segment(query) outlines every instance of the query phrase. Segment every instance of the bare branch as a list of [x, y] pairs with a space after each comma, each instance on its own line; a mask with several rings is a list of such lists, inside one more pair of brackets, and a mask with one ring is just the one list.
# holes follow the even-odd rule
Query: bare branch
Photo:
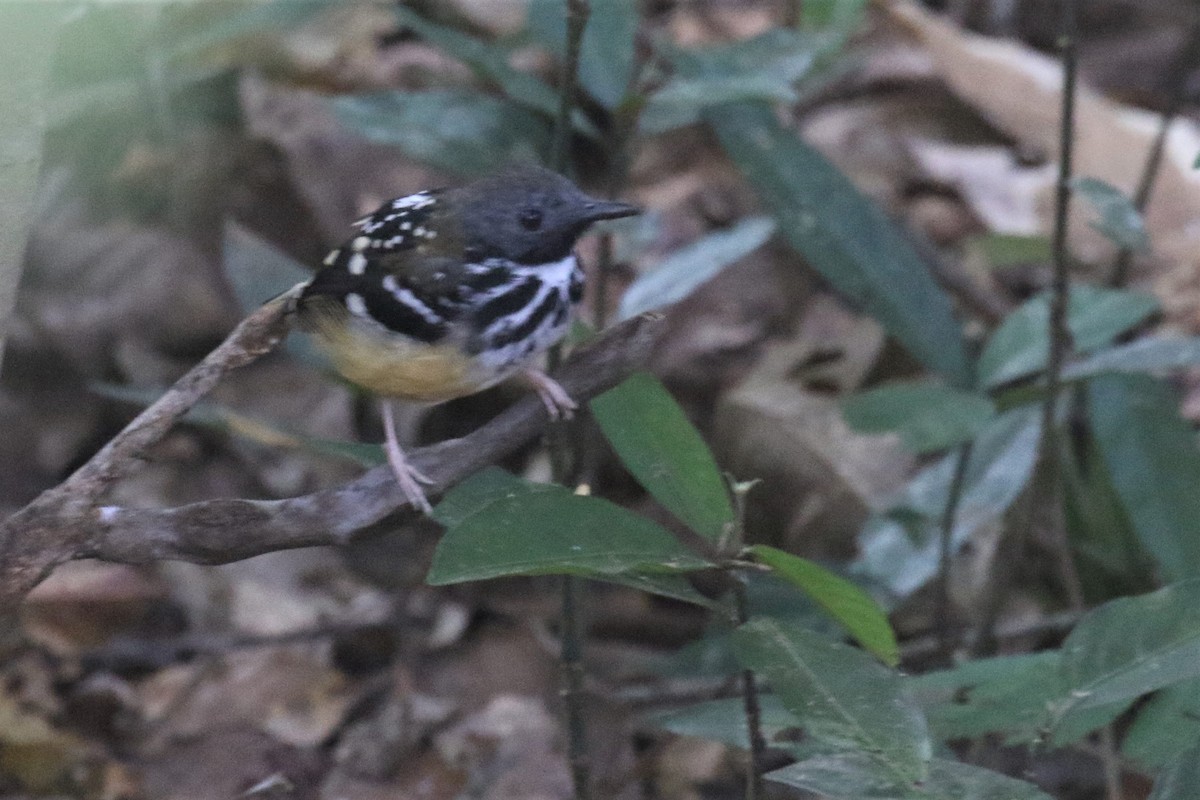
[[[90, 510], [86, 524], [94, 531], [76, 557], [95, 557], [124, 563], [142, 563], [163, 558], [211, 564], [230, 562], [281, 549], [345, 543], [358, 531], [402, 509], [405, 500], [387, 466], [376, 468], [343, 486], [285, 500], [214, 500], [163, 510], [104, 507]], [[548, 421], [543, 405], [531, 396], [520, 401], [471, 435], [411, 452], [412, 463], [435, 481], [428, 491], [435, 496], [484, 466], [517, 450], [542, 432]], [[662, 321], [659, 315], [647, 314], [612, 328], [591, 345], [576, 353], [556, 377], [574, 398], [582, 402], [612, 387], [645, 361]]]

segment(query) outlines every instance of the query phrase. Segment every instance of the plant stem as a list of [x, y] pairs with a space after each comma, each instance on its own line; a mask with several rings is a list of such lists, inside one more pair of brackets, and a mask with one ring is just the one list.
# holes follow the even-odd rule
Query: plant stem
[[[575, 800], [591, 800], [591, 774], [583, 700], [584, 678], [583, 655], [583, 632], [581, 622], [582, 584], [575, 576], [564, 575], [561, 586], [561, 663], [567, 734], [567, 753]], [[571, 122], [582, 36], [591, 12], [588, 0], [566, 0], [567, 38], [560, 83], [560, 105], [550, 161], [553, 168], [562, 173], [568, 171]], [[554, 481], [565, 484], [570, 472], [570, 443], [561, 427], [553, 426], [549, 443]], [[556, 345], [548, 355], [549, 366], [553, 371], [561, 357], [561, 346]]]
[[[1168, 133], [1181, 108], [1187, 89], [1188, 68], [1200, 58], [1200, 14], [1195, 14], [1187, 38], [1168, 71], [1165, 80], [1168, 102], [1161, 119], [1157, 134], [1147, 158], [1133, 201], [1135, 208], [1141, 213], [1145, 212], [1159, 173]], [[1116, 256], [1108, 284], [1114, 288], [1121, 288], [1127, 283], [1133, 254], [1129, 248], [1121, 248]]]
[[[743, 700], [750, 750], [746, 779], [746, 800], [760, 800], [763, 796], [763, 788], [761, 776], [765, 759], [766, 742], [762, 731], [761, 710], [754, 672], [746, 668], [741, 674]], [[749, 605], [744, 584], [731, 572], [734, 585], [735, 611], [734, 618], [735, 624], [740, 625], [749, 620]]]
[[[995, 627], [1012, 586], [1015, 568], [1022, 563], [1027, 542], [1043, 505], [1061, 503], [1058, 461], [1058, 444], [1055, 424], [1062, 384], [1061, 373], [1072, 341], [1067, 321], [1069, 291], [1069, 257], [1068, 248], [1069, 214], [1072, 189], [1075, 102], [1077, 86], [1077, 0], [1062, 0], [1059, 46], [1062, 54], [1063, 82], [1059, 145], [1059, 167], [1056, 190], [1053, 249], [1054, 272], [1051, 290], [1048, 336], [1050, 344], [1046, 370], [1046, 392], [1041, 415], [1041, 429], [1033, 481], [1026, 498], [1027, 514], [1023, 524], [1005, 536], [996, 554], [996, 569], [976, 646], [976, 654], [991, 652], [995, 645]], [[1083, 602], [1082, 590], [1060, 515], [1056, 515], [1052, 525], [1062, 580], [1072, 608], [1081, 607]]]
[[550, 159], [551, 167], [562, 173], [569, 165], [569, 147], [571, 135], [571, 116], [574, 105], [580, 49], [584, 30], [591, 13], [589, 0], [566, 0], [566, 48], [560, 79], [560, 105]]
[[953, 534], [955, 522], [965, 483], [966, 474], [973, 447], [969, 441], [958, 449], [946, 503], [940, 525], [939, 569], [936, 590], [936, 622], [940, 653], [939, 658], [945, 665], [950, 663], [955, 642], [953, 631], [952, 607], [950, 595], [950, 576], [953, 551]]

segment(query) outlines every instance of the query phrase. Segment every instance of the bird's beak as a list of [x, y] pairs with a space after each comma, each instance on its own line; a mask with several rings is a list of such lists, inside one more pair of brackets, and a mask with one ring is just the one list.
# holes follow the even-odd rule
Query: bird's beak
[[636, 206], [621, 202], [590, 199], [584, 204], [584, 210], [586, 217], [589, 222], [627, 217], [636, 215], [641, 213], [641, 209]]

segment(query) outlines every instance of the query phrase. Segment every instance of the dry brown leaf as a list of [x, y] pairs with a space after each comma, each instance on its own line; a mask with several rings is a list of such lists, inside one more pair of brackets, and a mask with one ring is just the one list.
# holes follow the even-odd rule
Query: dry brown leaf
[[[893, 0], [885, 5], [892, 18], [918, 38], [934, 59], [936, 68], [955, 93], [1002, 131], [1051, 160], [1057, 160], [1062, 83], [1062, 68], [1056, 60], [1014, 41], [1000, 40], [965, 32], [907, 0]], [[1084, 85], [1079, 89], [1076, 110], [1075, 173], [1099, 178], [1132, 195], [1160, 123], [1159, 115], [1110, 101]], [[1200, 131], [1195, 124], [1179, 119], [1171, 129], [1153, 197], [1145, 218], [1156, 251], [1170, 260], [1193, 264], [1200, 239], [1200, 175], [1191, 166], [1200, 148]], [[1073, 244], [1084, 260], [1103, 258], [1113, 249], [1086, 225], [1075, 224]], [[1046, 187], [1040, 200], [1042, 231], [1050, 230], [1051, 185]], [[1080, 208], [1081, 221], [1091, 212]]]

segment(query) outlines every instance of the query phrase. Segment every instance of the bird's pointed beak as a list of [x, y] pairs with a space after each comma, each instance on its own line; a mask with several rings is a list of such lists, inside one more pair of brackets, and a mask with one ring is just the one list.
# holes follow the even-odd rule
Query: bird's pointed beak
[[641, 208], [624, 202], [589, 199], [584, 206], [584, 212], [588, 221], [593, 222], [603, 220], [622, 218], [636, 215], [641, 213]]

